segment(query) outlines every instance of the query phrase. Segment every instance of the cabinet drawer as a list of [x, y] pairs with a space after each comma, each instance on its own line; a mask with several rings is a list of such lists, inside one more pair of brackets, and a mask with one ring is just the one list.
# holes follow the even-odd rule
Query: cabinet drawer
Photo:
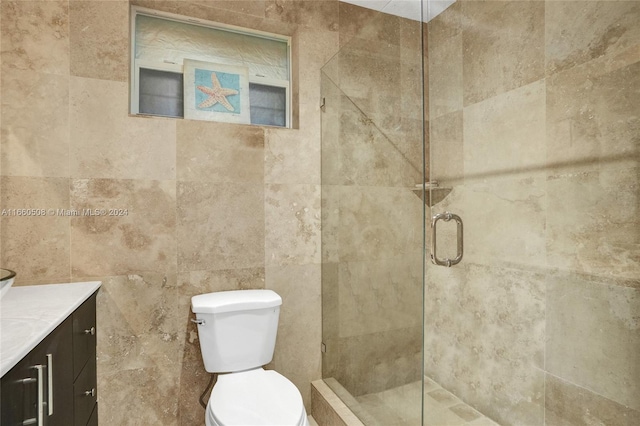
[[96, 295], [94, 294], [82, 305], [73, 313], [73, 365], [74, 379], [76, 379], [89, 359], [95, 359], [96, 355], [96, 303], [95, 305]]
[[74, 390], [74, 426], [85, 426], [89, 420], [96, 405], [97, 397], [97, 389], [96, 366], [95, 362], [89, 362], [80, 374], [73, 386]]

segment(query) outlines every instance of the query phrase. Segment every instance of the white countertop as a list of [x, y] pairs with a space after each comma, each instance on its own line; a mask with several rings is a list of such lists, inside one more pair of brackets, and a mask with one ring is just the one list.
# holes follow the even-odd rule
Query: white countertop
[[101, 281], [12, 287], [0, 300], [0, 377], [2, 377], [72, 313], [100, 287]]

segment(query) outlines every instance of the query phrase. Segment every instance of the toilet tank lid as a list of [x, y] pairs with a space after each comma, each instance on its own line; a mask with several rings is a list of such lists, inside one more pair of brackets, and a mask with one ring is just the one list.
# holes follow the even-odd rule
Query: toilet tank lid
[[239, 290], [215, 292], [193, 296], [191, 300], [191, 308], [194, 313], [220, 313], [244, 310], [263, 309], [282, 305], [282, 299], [278, 294], [271, 290], [262, 289], [264, 290]]

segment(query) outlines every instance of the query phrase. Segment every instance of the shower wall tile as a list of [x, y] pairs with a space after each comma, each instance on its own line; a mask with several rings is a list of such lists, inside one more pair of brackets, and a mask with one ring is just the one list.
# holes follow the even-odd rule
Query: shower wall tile
[[604, 168], [637, 167], [640, 156], [640, 145], [638, 139], [640, 123], [637, 113], [640, 108], [640, 62], [603, 74], [608, 70], [597, 67], [590, 67], [591, 62], [554, 75], [547, 79], [547, 141], [548, 163], [553, 173], [563, 172], [588, 171]]
[[411, 328], [349, 337], [344, 339], [326, 339], [327, 351], [323, 356], [322, 376], [334, 378], [354, 396], [380, 391], [420, 380], [422, 373], [422, 326]]
[[[343, 47], [349, 43], [350, 43], [353, 38], [362, 32], [364, 28], [368, 26], [375, 28], [375, 25], [370, 25], [380, 13], [374, 10], [343, 2], [339, 2], [339, 37], [340, 47]], [[384, 30], [379, 32], [384, 34]]]
[[[364, 114], [346, 97], [341, 97], [340, 108], [338, 150], [329, 156], [337, 157], [338, 165], [326, 171], [337, 173], [337, 176], [330, 175], [326, 177], [326, 182], [332, 184], [373, 186], [397, 186], [412, 187], [422, 180], [422, 165], [420, 145], [415, 137], [392, 139], [387, 135], [368, 117]], [[326, 148], [331, 150], [331, 145]]]
[[[313, 28], [301, 27], [298, 29], [296, 38], [298, 49], [298, 54], [295, 59], [298, 63], [297, 83], [299, 87], [299, 99], [303, 102], [312, 102], [317, 105], [320, 101], [320, 74], [318, 71], [328, 62], [338, 49], [339, 35], [337, 31], [321, 30]], [[314, 136], [320, 136], [316, 132]], [[305, 130], [302, 126], [300, 130]]]
[[[546, 248], [546, 225], [547, 197], [544, 178], [527, 177], [522, 179], [490, 180], [486, 182], [469, 185], [459, 189], [464, 223], [465, 257], [468, 261], [481, 264], [498, 266], [499, 264], [510, 263], [515, 265], [544, 267], [547, 261]], [[457, 212], [451, 206], [450, 211]], [[483, 206], [482, 210], [476, 207]]]
[[464, 108], [464, 163], [465, 181], [476, 179], [493, 179], [512, 176], [520, 178], [542, 175], [546, 159], [545, 130], [545, 84], [543, 80], [506, 92]]
[[420, 326], [422, 319], [422, 303], [420, 299], [422, 292], [422, 265], [421, 250], [415, 250], [400, 257], [379, 259], [374, 261], [344, 262], [338, 265], [338, 280], [341, 284], [338, 291], [338, 333], [341, 338], [398, 330]]
[[315, 264], [321, 263], [320, 190], [319, 185], [290, 185], [268, 184], [265, 187], [265, 204], [264, 208], [265, 218], [265, 234], [264, 238], [265, 262], [267, 266]]
[[271, 20], [277, 20], [288, 23], [334, 31], [338, 31], [339, 17], [338, 15], [339, 11], [337, 1], [310, 1], [288, 0], [266, 0], [265, 17]]
[[321, 185], [321, 239], [322, 263], [339, 262], [340, 226], [340, 200], [341, 186]]
[[69, 7], [67, 1], [2, 1], [0, 6], [2, 25], [2, 37], [0, 47], [3, 71], [10, 70], [29, 70], [49, 74], [68, 76], [69, 70]]
[[[175, 272], [176, 246], [175, 238], [176, 228], [176, 193], [174, 181], [96, 179], [72, 179], [70, 188], [71, 208], [77, 211], [90, 210], [103, 210], [101, 215], [82, 215], [71, 218], [71, 270], [74, 277], [96, 276], [100, 277], [124, 275], [144, 271], [158, 271]], [[109, 213], [113, 209], [120, 213]]]
[[[342, 46], [342, 51], [348, 50], [356, 46], [363, 46], [367, 45], [370, 52], [377, 54], [389, 49], [391, 45], [396, 46], [400, 46], [401, 42], [401, 27], [403, 19], [394, 15], [385, 13], [373, 12], [367, 21], [362, 21], [356, 24], [357, 29], [347, 46]], [[360, 11], [361, 16], [367, 16], [369, 13]], [[374, 48], [376, 44], [380, 45], [379, 49]]]
[[133, 117], [128, 114], [129, 94], [128, 83], [71, 77], [70, 98], [70, 165], [72, 177], [91, 178], [168, 180], [176, 178], [176, 120], [163, 118]]
[[205, 182], [177, 182], [177, 235], [178, 271], [241, 269], [260, 267], [264, 266], [264, 244], [265, 230], [264, 207], [264, 186], [251, 183], [221, 183], [217, 184]]
[[1, 125], [2, 163], [2, 174], [17, 176], [69, 177], [69, 116], [68, 112], [69, 96], [69, 78], [64, 76], [41, 73], [29, 70], [19, 70], [6, 67], [3, 71], [1, 83], [2, 87], [1, 112], [3, 120]]
[[[384, 117], [385, 114], [395, 116], [399, 114], [401, 100], [400, 79], [399, 74], [401, 67], [398, 45], [382, 44], [368, 40], [363, 40], [358, 38], [348, 46], [339, 52], [339, 79], [338, 84], [340, 88], [357, 106], [367, 116], [371, 118]], [[375, 48], [380, 45], [380, 50]], [[362, 70], [367, 70], [364, 74]]]
[[[420, 55], [416, 55], [415, 51], [401, 47], [400, 58], [401, 65], [399, 86], [402, 88], [400, 93], [400, 109], [395, 111], [395, 115], [400, 117], [394, 121], [402, 123], [405, 121], [412, 122], [416, 121], [420, 123], [424, 120], [423, 101], [423, 83], [422, 79], [423, 75]], [[421, 147], [421, 143], [417, 143], [415, 137], [418, 141], [420, 140], [422, 128], [420, 127], [415, 135], [405, 130], [404, 135], [412, 140], [415, 146]], [[386, 132], [392, 134], [396, 128], [391, 124], [380, 127]], [[420, 37], [419, 31], [416, 29], [415, 34], [416, 39]], [[401, 135], [399, 135], [393, 140], [402, 141]]]
[[[129, 1], [110, 0], [106, 1], [69, 1], [70, 43], [70, 72], [72, 76], [127, 82], [129, 78], [130, 45], [129, 38]], [[124, 99], [129, 100], [127, 95]]]
[[[273, 361], [270, 366], [292, 381], [302, 393], [307, 412], [311, 410], [311, 401], [310, 386], [311, 382], [321, 378], [321, 355], [319, 344], [322, 338], [322, 330], [321, 317], [322, 313], [321, 300], [321, 266], [317, 264], [300, 265], [272, 266], [266, 267], [266, 280], [265, 287], [273, 290], [281, 296], [283, 301], [280, 311], [280, 318], [276, 348]], [[305, 355], [301, 356], [302, 347], [311, 349]]]
[[[315, 141], [320, 147], [321, 141], [321, 128], [322, 124], [321, 109], [320, 103], [315, 101], [315, 97], [309, 101], [301, 102], [298, 109], [299, 121], [299, 129], [289, 129], [293, 135], [295, 130], [299, 130], [301, 137], [309, 138]], [[266, 130], [285, 130], [282, 128], [270, 128]]]
[[70, 237], [69, 218], [55, 213], [59, 209], [68, 210], [70, 205], [69, 192], [69, 179], [60, 178], [17, 177], [3, 176], [0, 188], [0, 205], [9, 212], [13, 209], [44, 209], [44, 216], [18, 216], [11, 213], [2, 217], [0, 232], [2, 236], [0, 240], [0, 262], [2, 266], [18, 272], [15, 285], [59, 282], [69, 281], [70, 276], [69, 266], [70, 256]]
[[545, 384], [545, 423], [550, 426], [570, 426], [578, 424], [600, 424], [630, 426], [640, 424], [640, 412], [603, 397], [584, 388], [563, 380], [547, 373]]
[[463, 72], [464, 106], [469, 105], [539, 80], [544, 77], [545, 69], [545, 20], [545, 1], [466, 1], [461, 3], [463, 26]]
[[340, 137], [340, 117], [342, 113], [342, 103], [341, 99], [342, 93], [330, 76], [322, 70], [321, 75], [322, 95], [325, 100], [325, 106], [321, 116], [321, 131], [322, 137], [320, 146], [321, 166], [321, 182], [324, 186], [342, 184], [342, 159]]
[[446, 114], [462, 110], [463, 106], [463, 74], [462, 23], [461, 16], [462, 2], [456, 2], [428, 23], [426, 30], [428, 35], [428, 77], [429, 93], [428, 97], [429, 113], [431, 120]]
[[[397, 26], [399, 30], [399, 43], [402, 64], [413, 64], [422, 66], [423, 53], [422, 48], [423, 39], [424, 23], [411, 19], [406, 19], [400, 18]], [[420, 6], [414, 4], [411, 10], [417, 14], [420, 13]], [[419, 102], [422, 102], [421, 94], [418, 92]], [[403, 95], [417, 95], [413, 93], [403, 93]], [[422, 69], [417, 72], [421, 73]]]
[[398, 147], [400, 152], [410, 157], [404, 144], [413, 142], [421, 136], [421, 126], [415, 136], [408, 135], [405, 122], [422, 121], [422, 67], [420, 51], [412, 48], [413, 44], [406, 40], [411, 33], [419, 40], [419, 27], [418, 23], [408, 24], [401, 20], [397, 20], [395, 33], [399, 34], [391, 41], [382, 43], [374, 39], [357, 37], [334, 58], [337, 63], [338, 72], [337, 83], [357, 109], [361, 112], [385, 135]]
[[[340, 70], [338, 84], [351, 98], [363, 100], [357, 102], [369, 116], [376, 112], [373, 102], [390, 101], [400, 102], [402, 98], [420, 96], [421, 92], [413, 90], [409, 87], [401, 84], [421, 84], [421, 78], [404, 79], [402, 73], [421, 65], [420, 33], [421, 25], [417, 22], [382, 13], [376, 13], [369, 15], [369, 11], [353, 11], [355, 16], [371, 16], [368, 22], [359, 22], [357, 17], [353, 18], [353, 22], [344, 24], [356, 31], [334, 60], [338, 59]], [[387, 82], [376, 86], [378, 93], [370, 87], [367, 91], [366, 82]], [[382, 91], [390, 93], [395, 90], [392, 96], [380, 96]], [[414, 104], [405, 100], [408, 107]], [[410, 110], [408, 114], [416, 114], [414, 110]], [[396, 116], [401, 110], [394, 110]], [[418, 75], [421, 71], [415, 69]]]
[[[454, 385], [450, 366], [464, 362], [477, 362], [478, 351], [471, 352], [471, 360], [465, 360], [459, 346], [457, 334], [461, 334], [469, 339], [476, 333], [473, 331], [476, 321], [475, 317], [470, 324], [465, 324], [469, 321], [454, 321], [462, 311], [462, 289], [467, 285], [468, 269], [463, 264], [459, 267], [445, 268], [437, 266], [427, 261], [425, 265], [425, 295], [424, 306], [425, 328], [424, 346], [425, 358], [425, 375], [453, 391]], [[463, 333], [453, 331], [457, 327], [472, 330], [470, 332], [463, 329]]]
[[340, 188], [340, 202], [339, 206], [340, 222], [337, 232], [338, 236], [338, 254], [340, 262], [369, 261], [380, 259], [409, 255], [422, 247], [422, 230], [423, 202], [408, 189], [402, 188], [368, 187], [355, 187], [345, 186]]
[[82, 277], [88, 280], [99, 280], [103, 282], [98, 297], [97, 321], [101, 325], [98, 335], [98, 350], [99, 368], [105, 374], [113, 374], [120, 371], [126, 371], [155, 366], [162, 366], [168, 370], [181, 361], [181, 347], [182, 343], [179, 339], [181, 326], [178, 321], [179, 315], [175, 273], [145, 272], [139, 274], [105, 277]]
[[429, 153], [431, 164], [431, 172], [429, 176], [429, 180], [437, 180], [442, 187], [452, 186], [463, 183], [465, 178], [464, 159], [463, 126], [463, 113], [461, 110], [443, 115], [430, 121], [430, 139], [431, 149]]
[[426, 374], [481, 412], [502, 424], [543, 424], [544, 406], [544, 371], [545, 313], [545, 278], [543, 274], [516, 269], [482, 266], [467, 262], [464, 267], [444, 268], [428, 265], [425, 293], [426, 333], [425, 340]]
[[322, 327], [323, 341], [329, 339], [336, 339], [339, 337], [340, 317], [340, 297], [339, 299], [340, 289], [339, 275], [340, 263], [322, 262], [321, 267], [322, 289], [321, 293], [322, 301]]
[[319, 129], [315, 136], [306, 131], [287, 129], [274, 129], [268, 128], [265, 133], [264, 170], [264, 181], [269, 184], [306, 184], [319, 185], [321, 180], [320, 157]]
[[550, 177], [547, 182], [548, 205], [546, 239], [547, 262], [549, 266], [568, 271], [587, 273], [597, 276], [636, 279], [640, 276], [640, 237], [637, 231], [640, 227], [637, 208], [640, 204], [640, 190], [638, 183], [640, 168], [609, 168], [597, 171], [563, 174]]
[[631, 49], [640, 47], [640, 29], [637, 24], [640, 19], [640, 4], [635, 1], [606, 2], [602, 1], [551, 1], [546, 3], [545, 29], [547, 74], [551, 74], [568, 69], [595, 59], [602, 59], [608, 62], [613, 61], [622, 53]]
[[605, 281], [573, 274], [559, 274], [548, 277], [547, 311], [546, 369], [549, 373], [587, 389], [592, 392], [640, 412], [640, 383], [637, 379], [637, 367], [640, 363], [640, 337], [639, 330], [640, 296], [640, 286], [628, 287], [610, 285]]
[[176, 125], [176, 169], [177, 179], [183, 181], [203, 181], [215, 183], [229, 182], [262, 184], [264, 177], [264, 131], [262, 127], [189, 120], [177, 120]]

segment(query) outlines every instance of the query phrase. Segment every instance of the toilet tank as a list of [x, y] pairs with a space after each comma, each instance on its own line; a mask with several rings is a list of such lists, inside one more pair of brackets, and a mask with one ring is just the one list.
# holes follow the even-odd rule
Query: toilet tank
[[194, 296], [191, 300], [192, 311], [196, 314], [198, 333], [203, 361], [207, 371], [211, 373], [236, 372], [260, 367], [271, 362], [274, 352], [280, 308], [283, 299], [272, 290], [239, 290], [216, 292]]

